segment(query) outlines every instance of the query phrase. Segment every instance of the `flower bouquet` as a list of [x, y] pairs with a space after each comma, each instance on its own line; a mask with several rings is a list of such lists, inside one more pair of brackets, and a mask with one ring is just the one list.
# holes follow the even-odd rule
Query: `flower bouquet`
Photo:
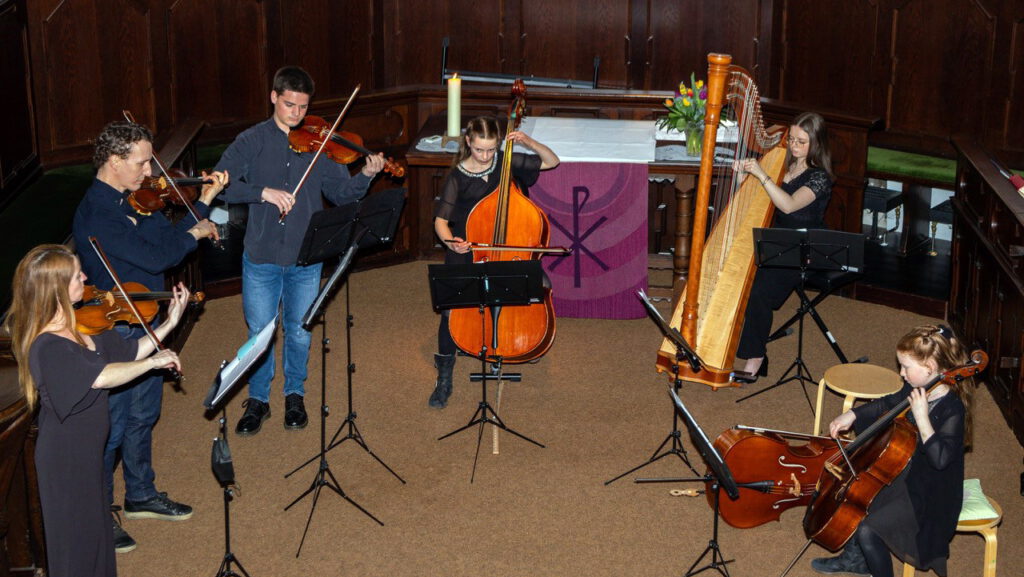
[[687, 155], [695, 157], [700, 157], [706, 104], [707, 98], [707, 90], [702, 80], [696, 80], [692, 72], [689, 87], [681, 81], [673, 99], [665, 99], [664, 105], [668, 110], [667, 116], [658, 119], [656, 123], [658, 127], [678, 130], [686, 135]]

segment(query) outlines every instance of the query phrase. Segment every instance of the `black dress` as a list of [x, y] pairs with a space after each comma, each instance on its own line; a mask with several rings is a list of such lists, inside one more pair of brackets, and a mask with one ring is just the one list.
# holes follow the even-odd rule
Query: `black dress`
[[[453, 237], [466, 238], [466, 222], [470, 213], [478, 202], [497, 188], [500, 178], [503, 162], [503, 154], [495, 154], [492, 167], [480, 173], [470, 173], [458, 167], [452, 169], [446, 179], [435, 209], [435, 218], [441, 218], [447, 221]], [[539, 156], [513, 153], [510, 172], [513, 179], [524, 194], [528, 193], [528, 187], [536, 183], [540, 173], [542, 161]], [[450, 334], [448, 323], [449, 311], [443, 311], [438, 330], [438, 353], [444, 355], [452, 355], [456, 353], [457, 347]], [[473, 252], [461, 254], [451, 250], [445, 250], [445, 264], [469, 264], [473, 262]]]
[[[757, 270], [751, 289], [744, 319], [744, 324], [736, 354], [738, 358], [744, 359], [764, 357], [773, 321], [773, 312], [783, 305], [800, 281], [800, 274], [798, 270], [765, 267]], [[809, 205], [788, 215], [776, 210], [772, 224], [773, 228], [802, 229], [824, 229], [824, 216], [832, 191], [832, 182], [825, 170], [810, 166], [791, 181], [779, 183], [780, 188], [791, 195], [804, 186], [808, 187], [816, 197]]]
[[[892, 484], [882, 489], [872, 503], [863, 522], [872, 528], [898, 557], [922, 570], [934, 570], [938, 575], [945, 576], [950, 541], [954, 535], [962, 505], [964, 472], [964, 431], [965, 405], [955, 393], [950, 392], [930, 403], [929, 418], [935, 432], [926, 442], [918, 444], [908, 466]], [[853, 429], [860, 433], [884, 413], [908, 397], [912, 388], [904, 382], [903, 390], [853, 409], [856, 416]], [[907, 418], [913, 424], [913, 413], [908, 411]]]
[[107, 390], [90, 388], [107, 363], [134, 360], [138, 343], [126, 341], [113, 330], [92, 337], [96, 347], [95, 352], [70, 340], [50, 333], [41, 333], [30, 346], [29, 361], [32, 375], [39, 393], [40, 409], [38, 420], [39, 432], [35, 456], [46, 541], [48, 573], [51, 577], [116, 577], [111, 514], [104, 494], [103, 453], [109, 428]]

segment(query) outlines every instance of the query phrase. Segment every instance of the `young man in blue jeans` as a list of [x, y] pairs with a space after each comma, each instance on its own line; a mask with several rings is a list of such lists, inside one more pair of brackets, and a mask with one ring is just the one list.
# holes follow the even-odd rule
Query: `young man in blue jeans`
[[[368, 155], [360, 172], [352, 178], [347, 167], [321, 157], [309, 172], [302, 187], [295, 195], [291, 194], [314, 157], [314, 153], [297, 153], [289, 147], [288, 132], [303, 123], [314, 89], [314, 82], [302, 68], [287, 65], [276, 72], [270, 97], [274, 110], [270, 118], [242, 132], [225, 151], [215, 170], [233, 174], [233, 181], [223, 195], [227, 203], [248, 203], [242, 274], [243, 309], [250, 337], [260, 332], [282, 309], [285, 412], [283, 425], [287, 429], [300, 429], [306, 426], [308, 418], [303, 401], [311, 334], [302, 327], [302, 317], [314, 300], [320, 286], [321, 265], [300, 266], [296, 264], [303, 239], [313, 213], [323, 209], [323, 198], [338, 206], [356, 201], [366, 193], [372, 180], [384, 166], [383, 155]], [[256, 366], [249, 380], [249, 397], [244, 403], [246, 410], [235, 428], [238, 435], [254, 435], [270, 415], [270, 385], [275, 372], [274, 352], [272, 348]]]

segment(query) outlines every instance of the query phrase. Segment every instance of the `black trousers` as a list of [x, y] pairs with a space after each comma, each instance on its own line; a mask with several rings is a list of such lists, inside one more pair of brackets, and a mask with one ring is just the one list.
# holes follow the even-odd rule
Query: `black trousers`
[[752, 286], [746, 310], [744, 324], [737, 350], [736, 356], [741, 359], [765, 357], [767, 340], [770, 335], [773, 321], [773, 312], [781, 307], [800, 283], [800, 270], [764, 267], [757, 270]]

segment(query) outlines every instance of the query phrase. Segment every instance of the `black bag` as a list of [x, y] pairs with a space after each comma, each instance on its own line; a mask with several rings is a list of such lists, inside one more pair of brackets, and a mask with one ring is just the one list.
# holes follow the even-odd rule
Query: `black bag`
[[219, 482], [223, 485], [227, 485], [234, 484], [234, 475], [233, 464], [230, 449], [225, 438], [218, 437], [213, 440], [211, 455], [211, 465], [213, 473]]

